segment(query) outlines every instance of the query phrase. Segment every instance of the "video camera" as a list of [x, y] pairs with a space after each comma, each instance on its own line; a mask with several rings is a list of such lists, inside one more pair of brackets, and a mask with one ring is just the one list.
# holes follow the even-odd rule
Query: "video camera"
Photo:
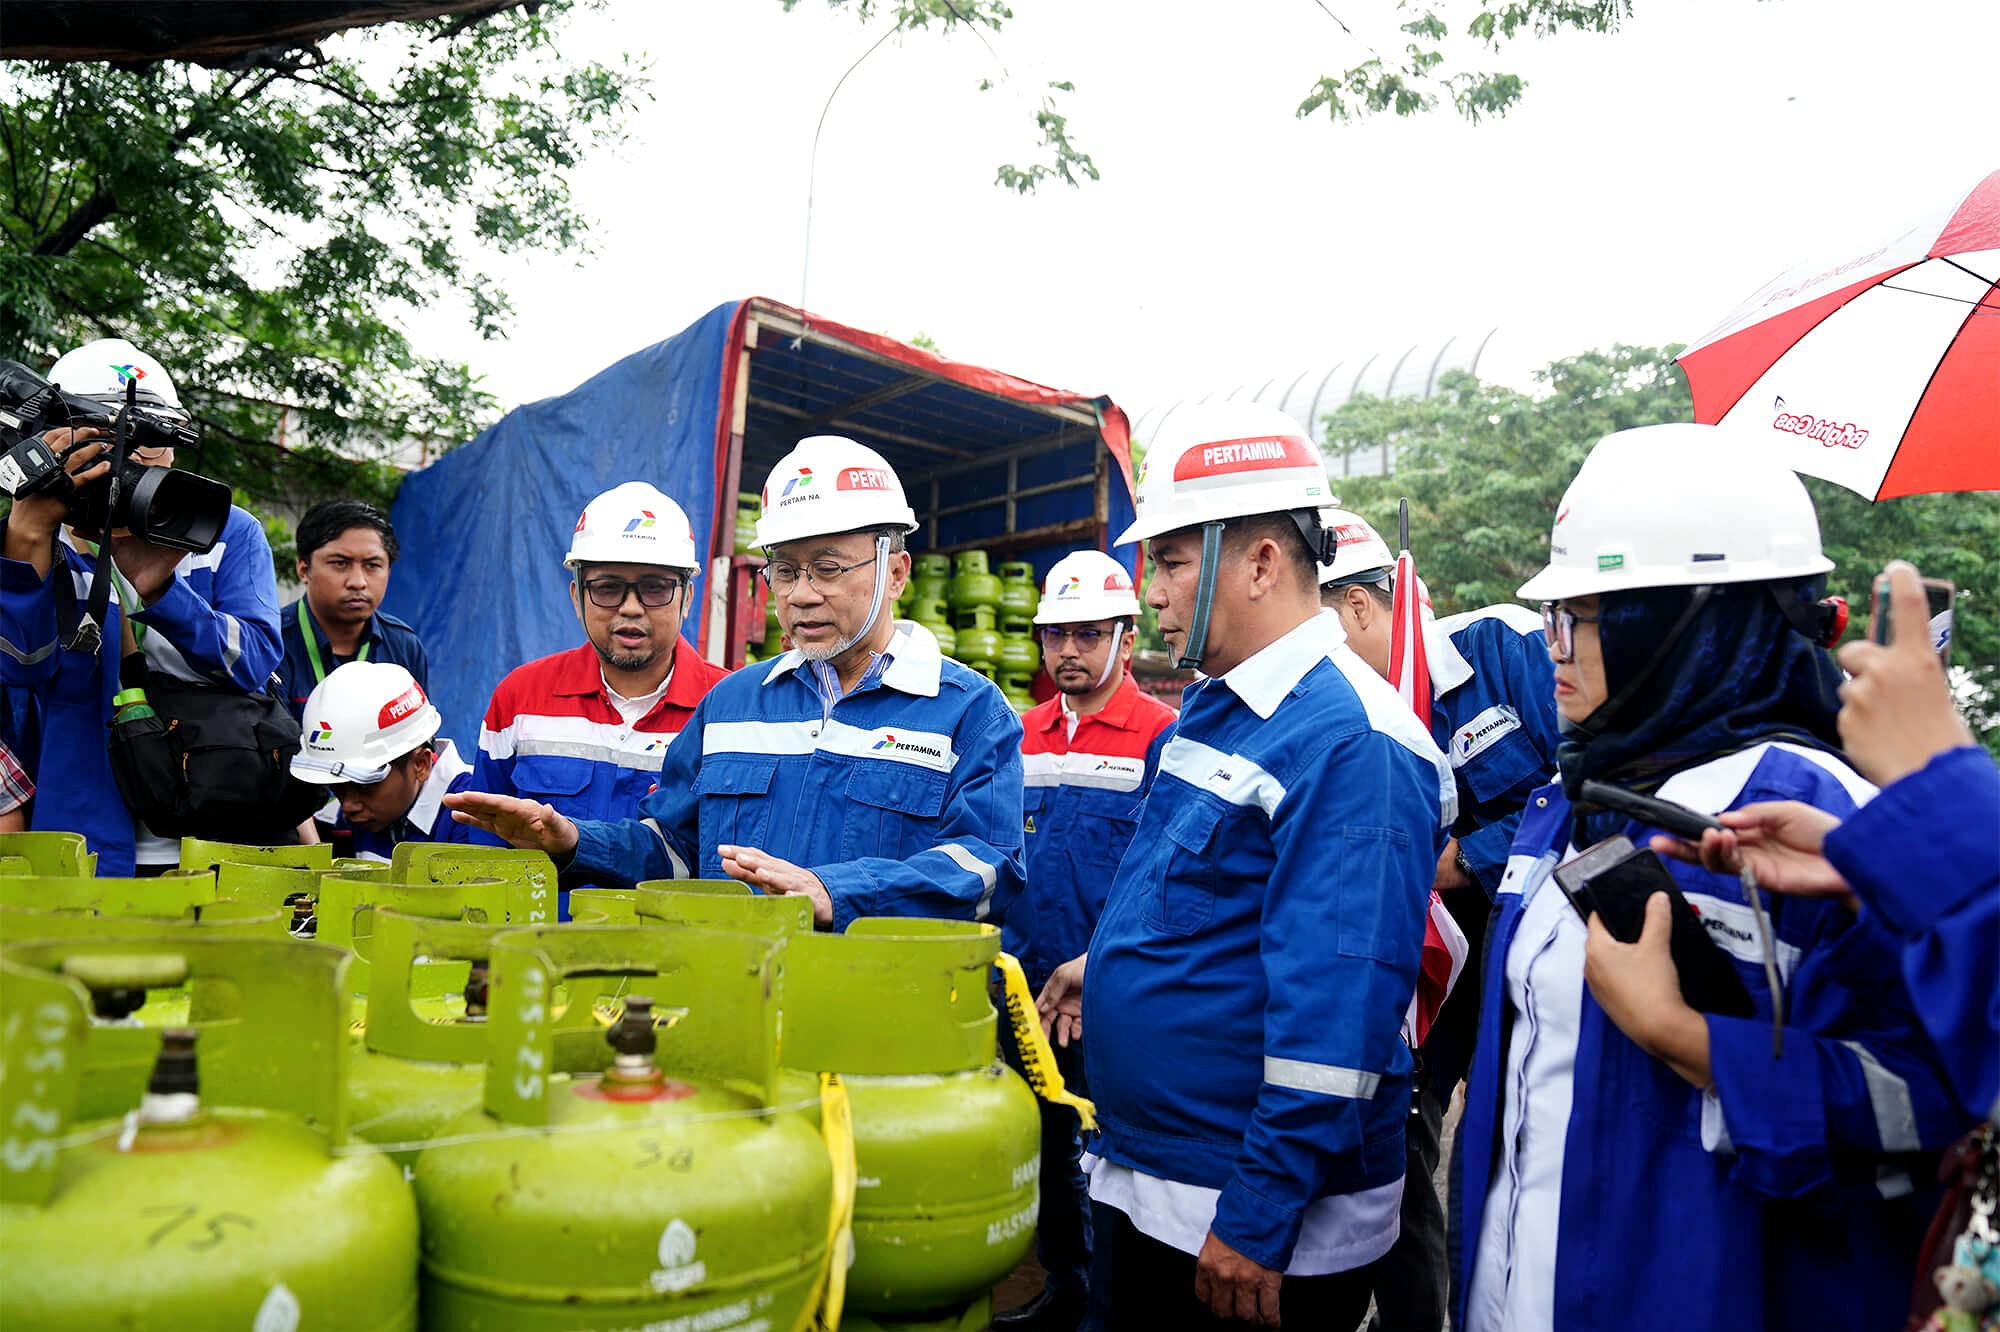
[[69, 523], [83, 537], [97, 541], [119, 528], [153, 544], [194, 553], [207, 553], [220, 538], [230, 513], [230, 488], [189, 471], [143, 465], [127, 456], [114, 461], [119, 483], [115, 488], [110, 473], [78, 487], [63, 466], [76, 444], [58, 453], [42, 437], [56, 428], [93, 426], [113, 429], [123, 423], [126, 451], [190, 447], [200, 442], [198, 432], [174, 413], [140, 404], [127, 405], [113, 415], [101, 402], [66, 393], [18, 362], [0, 359], [0, 491], [13, 498], [50, 492], [67, 501]]

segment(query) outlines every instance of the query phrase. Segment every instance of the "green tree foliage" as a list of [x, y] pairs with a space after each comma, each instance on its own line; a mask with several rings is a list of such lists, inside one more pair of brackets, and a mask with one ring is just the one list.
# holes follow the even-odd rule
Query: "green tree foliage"
[[[1453, 44], [1451, 16], [1461, 20], [1458, 29], [1462, 41], [1495, 52], [1519, 36], [1546, 37], [1569, 31], [1611, 33], [1632, 11], [1631, 0], [1398, 0], [1397, 9], [1414, 15], [1400, 27], [1409, 39], [1401, 52], [1385, 57], [1377, 53], [1337, 75], [1322, 76], [1296, 110], [1302, 120], [1323, 109], [1334, 122], [1353, 122], [1384, 111], [1407, 117], [1434, 110], [1443, 99], [1474, 125], [1488, 117], [1504, 116], [1524, 93], [1527, 84], [1511, 73], [1465, 69], [1446, 49]], [[1338, 22], [1338, 9], [1321, 3]]]
[[[1058, 109], [1057, 95], [1076, 91], [1070, 81], [1047, 80], [1034, 112], [1043, 158], [1023, 165], [1003, 164], [996, 169], [996, 185], [1023, 195], [1033, 193], [1044, 181], [1055, 180], [1075, 188], [1085, 179], [1100, 180], [1100, 173], [1092, 158], [1070, 139], [1067, 117]], [[924, 31], [934, 26], [947, 33], [959, 28], [970, 32], [983, 43], [986, 31], [998, 32], [1014, 13], [1002, 0], [826, 0], [830, 8], [847, 11], [864, 24], [885, 12], [895, 19], [891, 33]], [[978, 89], [985, 92], [999, 85], [993, 78], [979, 80]], [[788, 13], [800, 0], [779, 0]]]
[[[1441, 615], [1514, 598], [1514, 590], [1546, 563], [1549, 532], [1558, 501], [1595, 440], [1617, 429], [1693, 418], [1685, 378], [1671, 359], [1680, 349], [1620, 346], [1557, 361], [1536, 375], [1542, 390], [1531, 396], [1456, 372], [1443, 377], [1436, 397], [1381, 400], [1362, 396], [1343, 406], [1329, 422], [1329, 466], [1343, 502], [1393, 538], [1396, 500], [1407, 495], [1412, 505], [1412, 550]], [[1987, 556], [2000, 547], [2000, 494], [1925, 495], [1874, 503], [1831, 483], [1805, 478], [1818, 510], [1826, 553], [1837, 565], [1828, 586], [1854, 608], [1850, 636], [1864, 631], [1873, 575], [1891, 558], [1908, 558], [1928, 575], [1950, 578], [1959, 590], [1955, 660], [1959, 697], [1986, 744], [2000, 753], [2000, 572]], [[1344, 458], [1385, 448], [1395, 450], [1396, 471], [1389, 477], [1340, 477]]]
[[587, 224], [572, 202], [564, 174], [593, 146], [618, 138], [621, 115], [644, 87], [639, 70], [562, 59], [555, 42], [571, 0], [550, 0], [481, 17], [385, 25], [341, 38], [336, 58], [315, 49], [254, 52], [238, 67], [210, 69], [168, 61], [132, 70], [97, 64], [0, 63], [0, 349], [41, 369], [64, 349], [97, 336], [126, 336], [167, 365], [204, 430], [204, 444], [179, 463], [232, 484], [245, 499], [304, 502], [334, 490], [387, 500], [398, 473], [376, 460], [407, 439], [454, 443], [472, 435], [495, 407], [467, 366], [421, 353], [402, 332], [406, 313], [447, 293], [469, 301], [476, 326], [488, 338], [503, 334], [509, 302], [478, 266], [482, 249], [582, 251]]

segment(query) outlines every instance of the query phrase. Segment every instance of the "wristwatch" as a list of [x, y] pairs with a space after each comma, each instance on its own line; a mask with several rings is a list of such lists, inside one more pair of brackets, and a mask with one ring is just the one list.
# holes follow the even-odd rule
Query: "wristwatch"
[[1479, 882], [1468, 862], [1461, 843], [1454, 854], [1454, 864], [1459, 873], [1472, 883], [1478, 886]]

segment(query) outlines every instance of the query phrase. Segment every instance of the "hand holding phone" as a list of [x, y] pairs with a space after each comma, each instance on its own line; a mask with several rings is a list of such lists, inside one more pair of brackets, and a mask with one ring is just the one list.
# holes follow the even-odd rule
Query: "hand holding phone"
[[[1952, 645], [1955, 598], [1955, 585], [1947, 579], [1919, 578], [1925, 598], [1921, 632], [1945, 669], [1949, 670]], [[1916, 628], [1916, 617], [1907, 613], [1914, 607], [1905, 606], [1899, 616], [1892, 593], [1890, 572], [1886, 571], [1874, 580], [1871, 616], [1871, 640], [1878, 645], [1889, 646], [1900, 636]]]
[[1851, 677], [1840, 689], [1842, 705], [1837, 722], [1846, 754], [1863, 776], [1883, 786], [1921, 768], [1939, 753], [1975, 743], [1956, 710], [1942, 659], [1934, 652], [1928, 633], [1910, 634], [1903, 626], [1927, 624], [1932, 598], [1914, 567], [1897, 560], [1885, 569], [1886, 599], [1875, 618], [1871, 639], [1889, 638], [1887, 646], [1875, 641], [1849, 643], [1838, 652], [1839, 663]]
[[1643, 932], [1647, 901], [1658, 892], [1669, 897], [1672, 919], [1670, 947], [1683, 998], [1696, 1010], [1725, 1016], [1750, 1017], [1756, 1012], [1750, 993], [1729, 958], [1715, 942], [1659, 857], [1650, 850], [1639, 850], [1622, 834], [1595, 844], [1554, 871], [1556, 881], [1585, 922], [1596, 913], [1613, 936], [1623, 943], [1635, 943]]

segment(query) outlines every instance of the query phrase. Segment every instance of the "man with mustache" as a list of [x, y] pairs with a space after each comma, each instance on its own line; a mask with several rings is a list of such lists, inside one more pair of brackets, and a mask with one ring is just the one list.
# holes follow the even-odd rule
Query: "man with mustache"
[[755, 542], [767, 552], [766, 577], [790, 651], [716, 684], [670, 748], [655, 791], [624, 815], [575, 820], [545, 802], [466, 792], [444, 800], [460, 817], [517, 846], [541, 848], [569, 871], [619, 885], [660, 877], [733, 877], [763, 892], [808, 897], [818, 928], [842, 931], [858, 916], [910, 916], [999, 921], [1022, 887], [1022, 726], [995, 684], [940, 654], [934, 639], [898, 625], [891, 609], [911, 570], [905, 540], [919, 527], [897, 474], [877, 451], [843, 436], [814, 436], [801, 441], [774, 467], [765, 485]]
[[[689, 519], [677, 503], [649, 484], [632, 480], [594, 498], [579, 517], [565, 562], [572, 575], [571, 597], [588, 642], [517, 667], [496, 688], [483, 723], [470, 789], [547, 805], [568, 819], [630, 819], [656, 782], [669, 744], [725, 670], [703, 659], [680, 638], [699, 564]], [[567, 888], [596, 880], [569, 872], [562, 877], [564, 917]], [[470, 840], [504, 846], [490, 830], [474, 830]]]

